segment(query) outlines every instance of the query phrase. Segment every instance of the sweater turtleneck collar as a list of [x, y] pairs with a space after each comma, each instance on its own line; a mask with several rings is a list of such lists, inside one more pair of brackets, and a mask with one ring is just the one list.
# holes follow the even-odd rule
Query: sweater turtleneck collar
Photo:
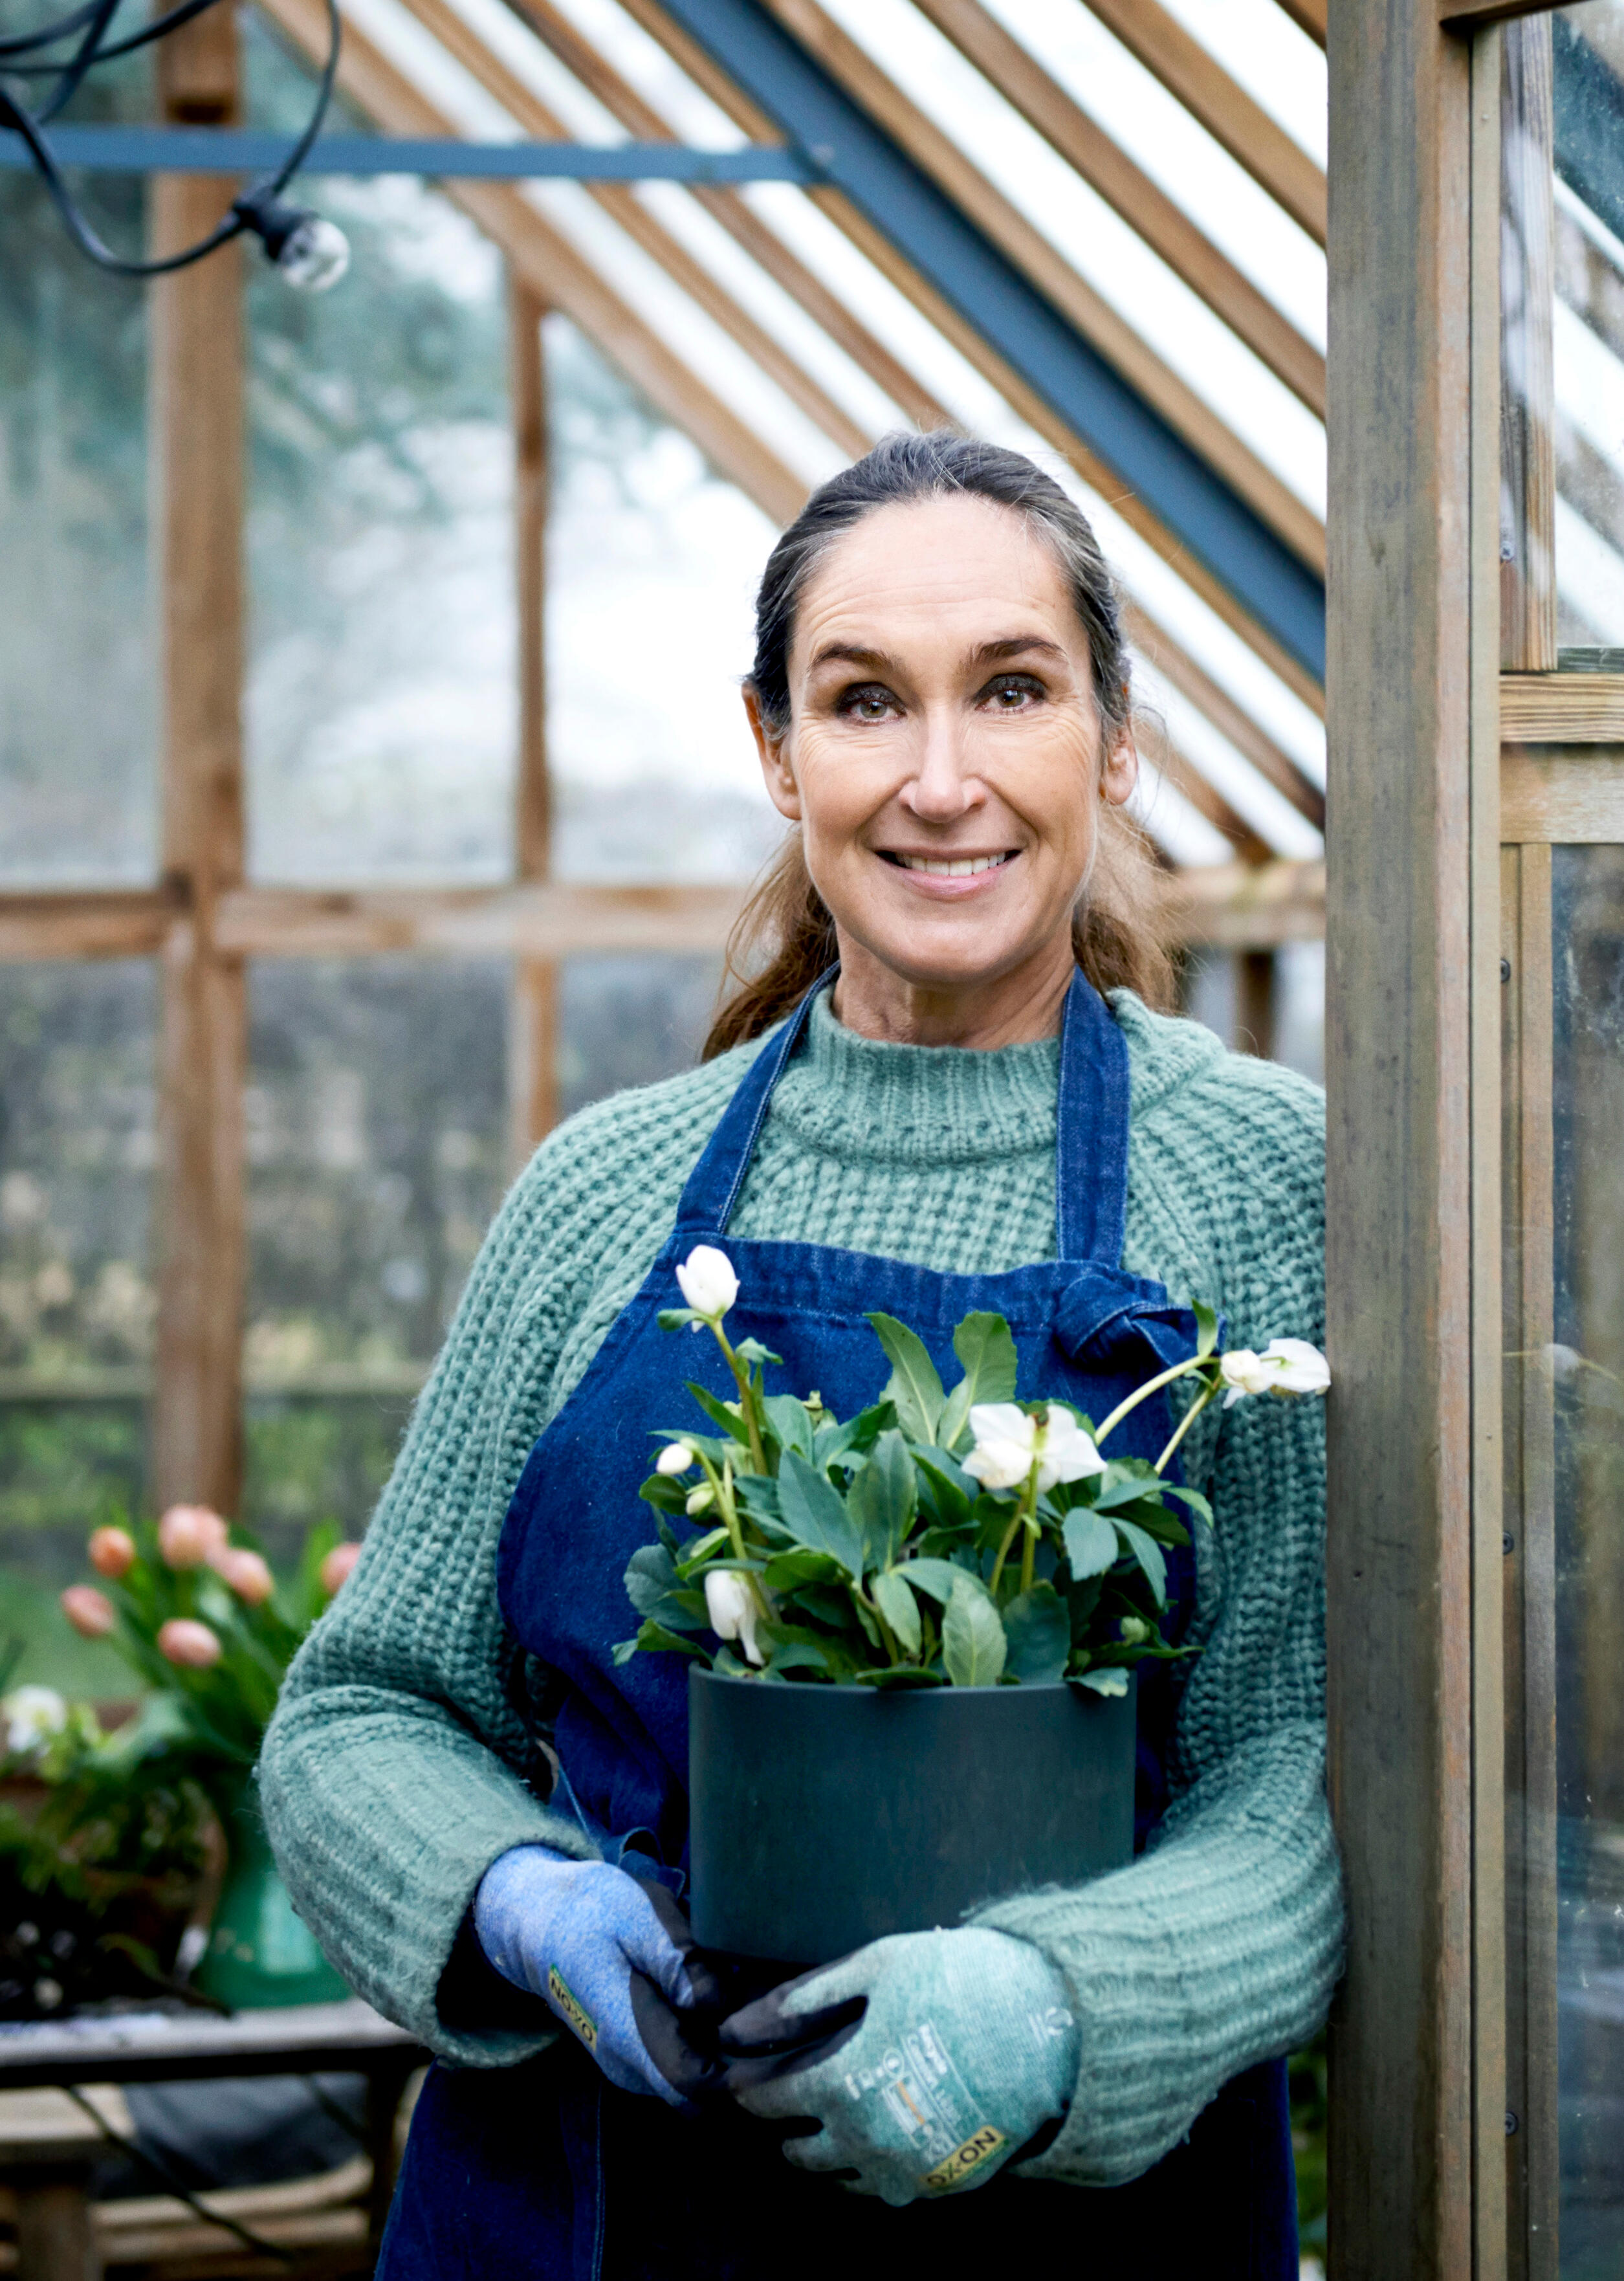
[[986, 1050], [880, 1042], [860, 1036], [838, 1022], [825, 991], [816, 1000], [805, 1036], [774, 1094], [771, 1117], [820, 1152], [859, 1161], [943, 1164], [1007, 1158], [1015, 1153], [1054, 1149], [1059, 1057], [1058, 1038]]

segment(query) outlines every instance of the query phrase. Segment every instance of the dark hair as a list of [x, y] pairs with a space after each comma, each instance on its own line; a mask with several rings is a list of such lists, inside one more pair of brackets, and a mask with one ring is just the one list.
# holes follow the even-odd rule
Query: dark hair
[[[1129, 673], [1116, 586], [1089, 522], [1057, 483], [1023, 454], [946, 429], [886, 436], [870, 452], [816, 490], [769, 556], [756, 599], [756, 655], [748, 682], [769, 731], [781, 737], [791, 723], [788, 657], [800, 605], [808, 584], [830, 546], [868, 514], [884, 506], [926, 501], [955, 494], [981, 498], [1021, 514], [1051, 547], [1087, 638], [1095, 702], [1108, 745], [1128, 727], [1131, 716]], [[705, 1059], [759, 1034], [789, 1011], [836, 955], [834, 922], [810, 879], [797, 828], [790, 832], [739, 916], [728, 943], [726, 979], [736, 986], [721, 1005], [706, 1042]], [[1076, 959], [1096, 988], [1130, 986], [1154, 1005], [1171, 1001], [1172, 965], [1159, 929], [1153, 860], [1141, 831], [1117, 807], [1102, 810], [1100, 851], [1089, 885], [1073, 916]]]

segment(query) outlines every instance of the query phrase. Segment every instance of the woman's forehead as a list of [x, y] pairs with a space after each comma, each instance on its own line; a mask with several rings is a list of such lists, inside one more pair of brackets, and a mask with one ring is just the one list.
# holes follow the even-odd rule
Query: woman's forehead
[[1071, 647], [1087, 645], [1055, 553], [1024, 516], [991, 502], [961, 496], [893, 505], [872, 511], [831, 545], [808, 581], [797, 615], [793, 648], [802, 664], [831, 642], [920, 638], [978, 642], [1031, 630]]

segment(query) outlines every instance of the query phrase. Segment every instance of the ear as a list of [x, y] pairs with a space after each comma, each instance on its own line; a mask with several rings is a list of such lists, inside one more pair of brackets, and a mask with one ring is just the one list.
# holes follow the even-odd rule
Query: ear
[[1139, 757], [1131, 729], [1125, 728], [1107, 755], [1102, 773], [1101, 797], [1114, 807], [1123, 805], [1131, 796], [1136, 785], [1139, 770]]
[[768, 795], [780, 813], [792, 822], [800, 822], [802, 814], [800, 797], [787, 754], [787, 738], [774, 738], [764, 722], [757, 692], [752, 684], [746, 683], [742, 692], [746, 711], [757, 751]]

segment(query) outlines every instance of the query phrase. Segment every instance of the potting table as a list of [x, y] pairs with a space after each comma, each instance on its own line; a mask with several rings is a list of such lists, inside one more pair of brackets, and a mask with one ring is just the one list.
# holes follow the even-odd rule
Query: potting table
[[[366, 2149], [371, 2161], [370, 2233], [375, 2249], [392, 2190], [395, 2122], [408, 2078], [429, 2056], [414, 2039], [358, 1999], [337, 2003], [258, 2010], [224, 2017], [199, 2012], [137, 2011], [48, 2023], [0, 2026], [0, 2092], [61, 2087], [322, 2073], [360, 2074], [367, 2081]], [[19, 2281], [100, 2281], [89, 2207], [90, 2178], [108, 2144], [87, 2115], [81, 2129], [23, 2115], [11, 2132], [0, 2122], [0, 2182], [12, 2187], [19, 2203]]]

